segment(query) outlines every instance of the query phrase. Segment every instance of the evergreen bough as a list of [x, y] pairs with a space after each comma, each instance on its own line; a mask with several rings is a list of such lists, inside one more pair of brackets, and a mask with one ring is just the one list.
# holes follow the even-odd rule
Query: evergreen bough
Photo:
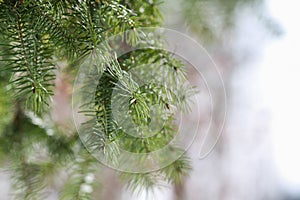
[[[139, 40], [138, 34], [134, 34], [137, 28], [142, 26], [155, 27], [161, 25], [161, 15], [158, 9], [159, 1], [155, 0], [143, 1], [133, 0], [3, 0], [0, 3], [0, 49], [1, 71], [1, 86], [10, 83], [5, 89], [1, 88], [1, 94], [5, 97], [0, 100], [5, 106], [5, 119], [0, 127], [5, 127], [0, 139], [2, 160], [7, 161], [11, 173], [15, 199], [43, 199], [47, 194], [47, 190], [59, 175], [67, 170], [67, 175], [60, 193], [60, 199], [92, 199], [102, 185], [92, 178], [101, 172], [100, 164], [86, 150], [76, 133], [68, 136], [47, 118], [54, 89], [54, 82], [58, 72], [57, 67], [60, 62], [67, 62], [66, 70], [71, 73], [76, 73], [81, 63], [102, 53], [97, 46], [112, 36], [130, 30], [133, 34], [124, 36], [117, 45], [130, 46]], [[90, 99], [94, 104], [95, 109], [91, 111], [83, 110], [87, 115], [91, 112], [97, 116], [97, 128], [89, 130], [92, 144], [114, 163], [119, 147], [135, 153], [146, 153], [159, 149], [173, 138], [176, 131], [173, 124], [174, 114], [168, 115], [168, 111], [175, 105], [187, 111], [188, 107], [186, 100], [189, 90], [184, 96], [182, 88], [178, 87], [186, 80], [184, 66], [170, 52], [154, 49], [144, 49], [131, 52], [120, 57], [109, 56], [105, 57], [106, 61], [102, 66], [97, 89], [95, 93], [95, 99]], [[156, 113], [157, 117], [165, 116], [167, 120], [159, 134], [146, 138], [137, 138], [127, 135], [113, 118], [111, 104], [112, 92], [116, 88], [128, 96], [128, 104], [130, 112], [130, 116], [137, 125], [143, 126], [150, 123], [150, 105], [159, 104], [160, 112]], [[150, 190], [161, 180], [165, 180], [171, 183], [178, 183], [189, 173], [190, 165], [187, 157], [184, 153], [180, 158], [171, 164], [154, 172], [144, 173], [132, 173], [120, 172], [120, 177], [127, 181], [128, 187], [135, 191], [139, 191], [144, 188]], [[162, 68], [155, 76], [168, 76], [168, 87], [161, 87], [153, 82], [142, 86], [138, 85], [129, 74], [130, 70], [137, 69], [136, 77], [141, 77], [154, 73], [156, 69], [148, 66], [158, 66]], [[114, 149], [106, 149], [107, 143], [115, 143]], [[174, 151], [184, 151], [174, 146]]]

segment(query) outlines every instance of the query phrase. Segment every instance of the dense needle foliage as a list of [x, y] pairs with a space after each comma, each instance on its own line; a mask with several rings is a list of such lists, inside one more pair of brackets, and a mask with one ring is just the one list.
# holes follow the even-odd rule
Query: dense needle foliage
[[[95, 178], [101, 171], [101, 165], [88, 153], [76, 134], [66, 134], [51, 121], [50, 113], [51, 109], [51, 98], [54, 92], [59, 63], [68, 63], [64, 70], [68, 73], [75, 74], [82, 62], [87, 59], [94, 59], [103, 52], [97, 46], [111, 36], [130, 30], [132, 34], [126, 35], [116, 44], [110, 45], [120, 48], [133, 45], [140, 39], [135, 30], [142, 26], [158, 26], [161, 22], [161, 16], [157, 6], [159, 2], [155, 0], [144, 1], [136, 0], [3, 0], [0, 3], [0, 49], [1, 71], [1, 113], [3, 118], [0, 125], [2, 132], [0, 136], [2, 164], [7, 168], [11, 175], [13, 187], [13, 196], [17, 199], [43, 199], [47, 197], [47, 189], [56, 184], [58, 177], [62, 176], [60, 192], [60, 199], [92, 199], [100, 192], [101, 184]], [[104, 154], [112, 162], [116, 161], [119, 147], [135, 153], [147, 153], [161, 148], [171, 140], [176, 132], [176, 128], [174, 124], [174, 113], [168, 112], [175, 106], [187, 111], [186, 96], [181, 93], [189, 88], [180, 88], [186, 79], [185, 71], [183, 65], [169, 53], [161, 50], [146, 49], [131, 52], [118, 58], [109, 55], [105, 63], [100, 63], [99, 68], [102, 73], [98, 83], [95, 99], [90, 99], [94, 106], [94, 111], [84, 111], [87, 115], [91, 112], [97, 116], [97, 129], [86, 129], [93, 146]], [[161, 180], [165, 180], [171, 183], [179, 183], [188, 172], [190, 168], [187, 156], [183, 155], [179, 160], [157, 171], [149, 173], [120, 173], [121, 178], [125, 180], [130, 188], [135, 191], [142, 188], [151, 189]], [[130, 118], [139, 126], [146, 126], [152, 120], [164, 118], [166, 122], [156, 135], [144, 138], [138, 138], [127, 135], [112, 117], [112, 94], [115, 89], [128, 98], [127, 102], [130, 112], [126, 118]], [[144, 76], [150, 75], [158, 79], [144, 85], [139, 85], [130, 74], [134, 70], [134, 76], [142, 80]], [[170, 77], [164, 87], [154, 83], [164, 76]], [[151, 113], [150, 105], [158, 105], [157, 112]], [[115, 143], [114, 149], [107, 149], [105, 145]], [[174, 151], [183, 151], [174, 145]]]

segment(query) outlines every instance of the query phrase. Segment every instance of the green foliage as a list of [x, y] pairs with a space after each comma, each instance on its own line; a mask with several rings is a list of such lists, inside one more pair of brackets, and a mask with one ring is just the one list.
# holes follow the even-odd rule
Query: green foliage
[[189, 159], [184, 153], [180, 158], [170, 165], [161, 169], [160, 171], [164, 174], [168, 182], [173, 183], [182, 183], [184, 177], [187, 176], [188, 176], [189, 172], [191, 169], [190, 162], [189, 164]]
[[[1, 117], [0, 124], [0, 130], [3, 130], [5, 126], [9, 123], [13, 115], [13, 105], [11, 105], [11, 96], [8, 92], [7, 85], [1, 79], [0, 86], [0, 119]], [[1, 136], [1, 132], [0, 134]]]
[[143, 189], [147, 189], [148, 192], [152, 192], [151, 191], [158, 182], [159, 180], [157, 176], [157, 174], [150, 173], [136, 174], [127, 173], [123, 173], [122, 175], [121, 173], [121, 178], [126, 181], [128, 181], [128, 183], [127, 187], [132, 191], [134, 191], [139, 194], [140, 193], [141, 193]]
[[42, 104], [47, 104], [47, 100], [53, 93], [51, 87], [51, 82], [54, 78], [53, 69], [54, 71], [54, 65], [51, 61], [53, 47], [48, 41], [46, 30], [50, 28], [40, 16], [41, 12], [37, 6], [29, 2], [27, 2], [20, 6], [21, 2], [18, 2], [14, 5], [7, 3], [2, 3], [0, 6], [1, 17], [0, 15], [1, 25], [0, 32], [3, 38], [2, 42], [3, 50], [1, 51], [2, 61], [5, 61], [5, 68], [12, 73], [11, 82], [13, 83], [16, 96], [19, 100], [26, 98], [26, 103], [28, 107], [38, 112], [42, 109]]
[[138, 194], [144, 190], [142, 189], [146, 189], [147, 192], [151, 192], [154, 188], [156, 186], [160, 187], [164, 180], [172, 184], [179, 184], [183, 182], [184, 181], [184, 177], [188, 176], [189, 173], [191, 169], [191, 167], [189, 159], [184, 153], [180, 158], [173, 163], [159, 170], [154, 172], [144, 173], [122, 173], [121, 176], [122, 179], [128, 182], [128, 188], [132, 191], [136, 192]]
[[51, 176], [55, 168], [55, 164], [49, 155], [47, 149], [44, 149], [45, 142], [47, 141], [48, 137], [45, 130], [31, 123], [30, 119], [17, 107], [14, 119], [4, 130], [0, 138], [1, 150], [5, 156], [5, 160], [9, 160], [9, 167], [12, 172], [12, 182], [15, 189], [15, 195], [16, 199], [36, 199], [43, 194], [39, 193], [45, 188], [47, 177]]
[[71, 161], [67, 164], [67, 170], [69, 177], [69, 178], [61, 192], [60, 197], [60, 199], [65, 200], [88, 200], [92, 199], [91, 195], [94, 189], [94, 186], [97, 185], [93, 179], [94, 179], [94, 173], [95, 173], [97, 169], [97, 164], [96, 166], [94, 159], [85, 151], [81, 151], [83, 152], [78, 152], [77, 158], [75, 160]]
[[[221, 42], [224, 38], [224, 32], [232, 30], [236, 25], [236, 20], [239, 16], [239, 14], [244, 12], [245, 7], [252, 12], [261, 22], [266, 28], [269, 31], [275, 35], [279, 35], [282, 31], [278, 24], [275, 23], [274, 20], [267, 16], [262, 12], [265, 2], [265, 0], [200, 0], [185, 0], [176, 2], [182, 6], [181, 12], [183, 18], [186, 22], [187, 27], [194, 33], [195, 33], [202, 38], [206, 38], [201, 42]], [[174, 4], [174, 1], [166, 1], [170, 4]]]
[[[54, 93], [56, 75], [61, 72], [56, 69], [60, 62], [67, 62], [66, 73], [75, 72], [84, 59], [93, 61], [97, 58], [102, 65], [98, 68], [102, 72], [93, 100], [94, 109], [85, 113], [97, 116], [97, 126], [86, 125], [90, 140], [90, 144], [101, 151], [112, 162], [116, 161], [120, 148], [135, 153], [145, 153], [157, 150], [170, 143], [176, 132], [174, 121], [175, 115], [173, 110], [176, 106], [188, 111], [187, 100], [190, 89], [180, 87], [186, 80], [186, 74], [182, 63], [167, 52], [160, 50], [146, 49], [133, 51], [118, 58], [104, 55], [98, 46], [109, 37], [127, 30], [133, 30], [128, 34], [124, 34], [117, 43], [106, 47], [111, 51], [113, 47], [127, 48], [140, 40], [137, 28], [144, 26], [159, 26], [162, 18], [158, 8], [159, 1], [119, 0], [17, 0], [11, 1], [5, 0], [0, 2], [0, 53], [1, 71], [0, 92], [1, 98], [0, 115], [4, 116], [0, 124], [1, 131], [0, 138], [1, 147], [0, 151], [3, 158], [3, 164], [11, 170], [15, 199], [46, 199], [46, 192], [57, 179], [62, 179], [63, 185], [60, 191], [60, 199], [92, 199], [92, 194], [102, 186], [91, 180], [95, 173], [99, 173], [100, 167], [93, 157], [88, 153], [76, 134], [68, 135], [60, 130], [50, 117], [51, 99]], [[131, 174], [122, 173], [120, 177], [126, 177], [128, 187], [137, 191], [144, 188], [150, 191], [160, 181], [165, 180], [178, 182], [183, 176], [188, 174], [189, 164], [186, 160], [176, 162], [163, 170], [150, 173]], [[153, 130], [155, 134], [142, 130], [142, 135], [154, 134], [150, 137], [131, 137], [112, 116], [112, 99], [114, 90], [124, 95], [130, 112], [124, 118], [132, 119], [133, 123], [138, 127], [147, 127], [151, 122], [161, 128]], [[148, 76], [155, 77], [149, 84], [140, 82]], [[153, 104], [157, 106], [154, 111], [150, 109]], [[59, 176], [66, 170], [65, 178]], [[164, 85], [156, 84], [164, 81]], [[187, 93], [181, 94], [186, 89]], [[165, 123], [161, 124], [162, 119]]]

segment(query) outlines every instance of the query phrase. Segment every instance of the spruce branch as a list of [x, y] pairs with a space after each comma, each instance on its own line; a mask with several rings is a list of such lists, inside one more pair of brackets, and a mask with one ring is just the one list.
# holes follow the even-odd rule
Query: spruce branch
[[[104, 54], [99, 47], [109, 36], [131, 30], [128, 34], [123, 34], [119, 41], [106, 45], [106, 49], [110, 52], [115, 48], [128, 49], [140, 42], [148, 42], [136, 29], [142, 25], [151, 26], [158, 26], [161, 22], [160, 14], [158, 8], [158, 1], [154, 0], [150, 2], [113, 0], [96, 1], [86, 0], [57, 0], [53, 1], [41, 0], [0, 1], [0, 59], [4, 66], [0, 71], [9, 75], [12, 91], [17, 98], [17, 111], [14, 119], [0, 139], [2, 151], [12, 156], [16, 172], [15, 185], [22, 199], [39, 199], [44, 198], [43, 190], [49, 186], [44, 179], [48, 176], [53, 176], [54, 171], [64, 169], [63, 165], [72, 166], [68, 172], [68, 179], [61, 193], [61, 199], [91, 199], [94, 183], [87, 183], [86, 177], [96, 171], [95, 160], [87, 152], [77, 136], [67, 137], [63, 134], [57, 134], [58, 130], [52, 127], [53, 135], [49, 134], [49, 127], [44, 125], [47, 121], [43, 117], [53, 94], [54, 82], [57, 62], [62, 60], [67, 62], [73, 71], [78, 69], [77, 64], [86, 59], [92, 61], [83, 64], [88, 66], [95, 64], [100, 75], [97, 83], [97, 87], [93, 94], [89, 94], [84, 98], [90, 98], [87, 104], [92, 105], [89, 110], [81, 110], [88, 116], [96, 116], [96, 121], [89, 121], [82, 125], [85, 130], [85, 140], [92, 151], [101, 151], [106, 159], [117, 166], [123, 159], [119, 157], [121, 150], [141, 154], [146, 154], [157, 150], [170, 143], [176, 132], [174, 108], [187, 104], [187, 98], [181, 98], [183, 88], [179, 87], [186, 81], [186, 73], [182, 63], [170, 53], [156, 49], [146, 49], [133, 51], [119, 57]], [[174, 163], [163, 170], [151, 173], [123, 174], [132, 190], [151, 189], [163, 179], [170, 181], [178, 182], [189, 170], [188, 161], [184, 159]], [[114, 100], [129, 111], [123, 115], [123, 121], [118, 121], [113, 114]], [[135, 132], [140, 133], [139, 137], [134, 137], [128, 133], [124, 124], [124, 119], [131, 119]], [[149, 77], [154, 77], [150, 82], [142, 82]], [[147, 130], [150, 123], [154, 124], [151, 130]], [[189, 88], [183, 96], [188, 97]], [[36, 119], [44, 123], [35, 123]], [[40, 115], [31, 114], [30, 110]], [[25, 110], [22, 104], [27, 104]], [[147, 156], [141, 158], [146, 160]]]

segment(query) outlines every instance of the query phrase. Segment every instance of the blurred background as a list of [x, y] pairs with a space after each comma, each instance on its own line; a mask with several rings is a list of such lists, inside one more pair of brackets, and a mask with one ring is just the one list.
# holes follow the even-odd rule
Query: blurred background
[[[261, 199], [284, 200], [300, 200], [300, 129], [297, 122], [300, 109], [300, 95], [298, 94], [300, 83], [298, 76], [300, 61], [297, 55], [300, 50], [300, 27], [298, 21], [300, 14], [298, 10], [300, 4], [296, 1], [266, 0], [230, 0], [226, 1], [218, 0], [170, 0], [161, 5], [165, 20], [165, 27], [177, 30], [190, 36], [205, 47], [216, 63], [222, 75], [226, 89], [227, 97], [227, 109], [222, 104], [223, 99], [213, 99], [217, 114], [227, 110], [226, 123], [219, 141], [211, 153], [203, 159], [199, 159], [199, 148], [202, 141], [199, 139], [195, 141], [189, 152], [193, 160], [193, 172], [183, 185], [173, 188], [158, 190], [155, 196], [145, 194], [145, 199], [178, 199], [198, 200], [202, 199], [221, 200], [257, 200]], [[201, 103], [202, 110], [208, 112], [199, 119], [203, 126], [208, 121], [204, 119], [209, 115], [208, 103]], [[222, 124], [222, 120], [217, 118], [213, 119], [212, 128], [218, 130]], [[210, 77], [205, 77], [212, 84], [217, 75], [212, 73]], [[199, 70], [206, 70], [204, 61], [196, 66]], [[130, 195], [123, 195], [123, 199], [133, 199]], [[209, 96], [202, 90], [202, 97]], [[211, 136], [212, 141], [217, 137]], [[222, 87], [219, 88], [221, 94]]]
[[[227, 93], [227, 115], [225, 128], [217, 145], [209, 156], [202, 160], [195, 158], [193, 163], [194, 170], [186, 182], [184, 191], [187, 199], [285, 199], [300, 199], [300, 146], [299, 127], [297, 126], [298, 114], [300, 109], [298, 92], [300, 83], [297, 79], [300, 63], [297, 55], [300, 47], [299, 33], [300, 28], [296, 20], [300, 18], [298, 12], [299, 4], [295, 1], [283, 1], [277, 0], [261, 1], [257, 0], [205, 1], [189, 0], [187, 1], [168, 1], [164, 8], [165, 10], [166, 26], [183, 32], [193, 37], [206, 48], [220, 69], [224, 80]], [[196, 141], [190, 153], [195, 154], [200, 143]], [[221, 126], [217, 118], [212, 126]], [[218, 98], [213, 100], [218, 107]], [[177, 196], [184, 195], [177, 191]], [[220, 112], [225, 108], [219, 107]], [[199, 66], [201, 71], [201, 62]]]
[[[174, 187], [164, 184], [152, 194], [145, 191], [139, 196], [135, 195], [123, 187], [111, 169], [104, 169], [102, 199], [117, 200], [151, 199], [160, 200], [198, 200], [202, 199], [207, 200], [300, 200], [300, 130], [298, 123], [300, 108], [300, 96], [299, 92], [300, 80], [298, 73], [300, 73], [300, 62], [298, 54], [300, 50], [299, 2], [294, 0], [164, 0], [161, 7], [166, 27], [186, 34], [199, 42], [208, 52], [217, 65], [222, 75], [227, 95], [227, 107], [223, 106], [223, 97], [212, 99], [216, 107], [215, 114], [227, 112], [226, 123], [218, 143], [210, 154], [204, 158], [199, 159], [199, 147], [201, 139], [196, 140], [189, 150], [189, 154], [192, 159], [193, 171], [183, 184]], [[70, 101], [72, 86], [66, 74], [61, 73], [56, 83], [56, 90], [54, 98], [54, 107], [52, 111], [52, 120], [63, 130], [74, 130], [71, 117]], [[9, 175], [4, 170], [0, 170], [0, 200], [9, 199], [10, 188]], [[204, 126], [208, 122], [207, 117], [210, 113], [206, 102], [200, 104], [202, 112], [200, 119], [194, 119]], [[222, 119], [217, 117], [213, 119], [211, 128], [217, 130], [222, 127]], [[57, 188], [53, 187], [48, 199], [58, 199]], [[205, 63], [199, 63], [196, 67], [200, 70], [206, 70]], [[213, 73], [206, 78], [213, 84], [215, 76]], [[9, 106], [4, 97], [0, 97], [1, 105]], [[215, 89], [216, 94], [223, 89], [216, 82]], [[202, 81], [190, 75], [190, 80], [195, 83]], [[201, 94], [204, 100], [210, 95], [204, 91]], [[0, 126], [4, 130], [5, 119], [3, 116]], [[8, 115], [3, 109], [0, 116]], [[185, 126], [192, 126], [192, 122], [187, 122]], [[211, 135], [211, 141], [217, 137]]]

